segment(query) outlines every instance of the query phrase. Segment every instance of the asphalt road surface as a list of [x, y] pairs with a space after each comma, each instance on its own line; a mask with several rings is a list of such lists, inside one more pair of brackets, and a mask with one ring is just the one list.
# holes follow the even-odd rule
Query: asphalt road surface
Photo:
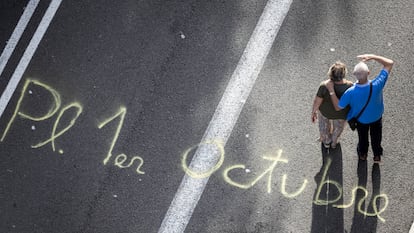
[[[233, 0], [194, 1], [131, 0], [119, 1], [3, 0], [0, 4], [0, 91], [2, 95], [0, 101], [0, 232], [34, 233], [97, 232], [103, 233], [150, 232], [214, 232], [239, 233], [250, 232], [312, 233], [333, 232], [374, 233], [409, 232], [414, 220], [413, 183], [414, 89], [414, 5], [412, 0], [392, 1], [329, 1]], [[313, 98], [330, 65], [337, 60], [345, 62], [350, 70], [358, 61], [356, 56], [363, 53], [373, 53], [391, 58], [396, 62], [384, 92], [383, 142], [384, 152], [382, 165], [373, 165], [371, 152], [367, 162], [358, 162], [356, 155], [357, 134], [346, 128], [341, 139], [341, 146], [334, 150], [324, 150], [316, 140], [318, 133], [317, 125], [311, 123], [310, 116]], [[369, 62], [373, 79], [382, 67], [374, 62]]]

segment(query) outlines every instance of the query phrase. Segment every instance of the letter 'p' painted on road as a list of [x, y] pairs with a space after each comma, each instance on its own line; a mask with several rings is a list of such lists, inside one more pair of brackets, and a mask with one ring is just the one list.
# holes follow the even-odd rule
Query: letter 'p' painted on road
[[[57, 112], [61, 105], [61, 101], [59, 93], [55, 90], [49, 86], [35, 80], [27, 79], [24, 85], [15, 110], [3, 133], [1, 138], [0, 141], [4, 140], [11, 126], [15, 120], [15, 119], [18, 114], [21, 118], [28, 119], [34, 121], [42, 121], [47, 119], [51, 117]], [[32, 116], [22, 112], [21, 111], [22, 102], [27, 92], [27, 87], [31, 84], [41, 87], [46, 90], [52, 95], [53, 99], [53, 103], [48, 112], [41, 116]]]

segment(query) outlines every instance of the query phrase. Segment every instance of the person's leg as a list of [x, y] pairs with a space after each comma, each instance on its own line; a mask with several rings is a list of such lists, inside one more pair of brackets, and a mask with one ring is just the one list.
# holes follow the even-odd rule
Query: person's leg
[[368, 151], [369, 142], [368, 137], [369, 125], [365, 124], [362, 124], [358, 122], [357, 128], [359, 141], [358, 142], [357, 151], [358, 155], [361, 160], [366, 160]]
[[326, 149], [327, 147], [328, 149], [331, 142], [330, 123], [329, 119], [324, 116], [319, 112], [318, 113], [318, 120], [319, 124], [320, 138], [321, 142], [325, 145]]
[[345, 123], [346, 121], [342, 119], [336, 119], [334, 120], [333, 121], [333, 127], [332, 138], [332, 142], [331, 147], [335, 149], [338, 142], [340, 136], [344, 129]]
[[381, 161], [381, 157], [383, 153], [383, 149], [381, 145], [382, 137], [382, 118], [377, 121], [371, 124], [370, 125], [370, 131], [371, 143], [374, 156], [374, 161], [380, 162]]

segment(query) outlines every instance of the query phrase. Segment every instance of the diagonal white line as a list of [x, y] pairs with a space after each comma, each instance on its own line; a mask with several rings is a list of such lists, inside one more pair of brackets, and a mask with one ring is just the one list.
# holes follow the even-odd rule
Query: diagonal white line
[[6, 65], [22, 35], [35, 10], [37, 7], [40, 0], [30, 0], [25, 9], [17, 24], [0, 57], [0, 75], [1, 75]]
[[409, 233], [414, 233], [414, 221], [410, 229]]
[[57, 10], [61, 4], [62, 0], [52, 0], [40, 23], [35, 32], [19, 63], [12, 76], [5, 90], [0, 98], [0, 117], [1, 117], [11, 98], [26, 69], [32, 58], [37, 48]]
[[[255, 82], [261, 70], [278, 32], [293, 0], [269, 0], [244, 51], [242, 56], [234, 72], [210, 123], [203, 137], [202, 142], [215, 141], [219, 141], [223, 147], [226, 143]], [[165, 216], [158, 233], [167, 233], [184, 232], [193, 212], [208, 181], [209, 177], [203, 178], [195, 178], [185, 175]], [[215, 166], [221, 156], [219, 150], [212, 148], [206, 144], [199, 146], [195, 153], [190, 165], [191, 170], [200, 171], [206, 171]]]

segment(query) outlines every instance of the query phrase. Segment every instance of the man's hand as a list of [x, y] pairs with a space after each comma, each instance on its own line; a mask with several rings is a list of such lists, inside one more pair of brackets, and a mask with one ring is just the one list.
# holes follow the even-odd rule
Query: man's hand
[[357, 58], [364, 62], [368, 61], [374, 58], [376, 56], [372, 54], [364, 54], [362, 55], [358, 55]]
[[364, 55], [359, 55], [356, 57], [362, 60], [360, 61], [366, 62], [364, 61], [374, 60], [382, 64], [384, 69], [387, 70], [388, 74], [390, 72], [392, 68], [394, 63], [393, 60], [380, 56], [372, 54], [362, 54]]
[[340, 107], [339, 109], [338, 103], [339, 101], [335, 93], [334, 88], [334, 82], [331, 80], [327, 80], [326, 82], [325, 80], [325, 85], [328, 91], [333, 105], [336, 111], [340, 111], [341, 109]]

